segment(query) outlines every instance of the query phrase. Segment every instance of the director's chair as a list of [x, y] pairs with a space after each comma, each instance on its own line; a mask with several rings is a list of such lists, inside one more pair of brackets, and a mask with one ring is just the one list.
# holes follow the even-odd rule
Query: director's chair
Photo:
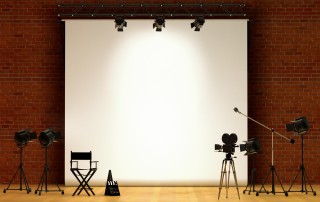
[[[77, 193], [78, 196], [83, 190], [87, 193], [88, 197], [91, 194], [87, 191], [89, 190], [94, 196], [95, 194], [92, 189], [88, 184], [91, 179], [97, 170], [97, 162], [99, 161], [92, 161], [92, 155], [91, 151], [89, 152], [72, 152], [71, 150], [71, 162], [70, 160], [71, 167], [70, 169], [74, 176], [75, 176], [79, 183], [79, 185], [75, 191], [74, 190], [73, 196]], [[81, 168], [79, 168], [79, 161], [88, 161], [89, 165], [87, 167]], [[82, 167], [82, 163], [81, 166]]]

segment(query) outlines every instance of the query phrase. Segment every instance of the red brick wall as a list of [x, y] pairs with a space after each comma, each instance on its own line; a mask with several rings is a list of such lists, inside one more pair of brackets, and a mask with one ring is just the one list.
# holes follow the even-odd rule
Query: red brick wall
[[[247, 9], [248, 17], [252, 22], [249, 28], [250, 40], [249, 38], [248, 97], [249, 116], [273, 128], [278, 132], [289, 137], [291, 133], [286, 133], [284, 125], [291, 120], [303, 115], [310, 121], [311, 127], [305, 138], [305, 166], [309, 177], [312, 183], [320, 183], [320, 165], [319, 161], [320, 153], [317, 148], [320, 143], [320, 113], [320, 80], [320, 1], [313, 0], [303, 1], [284, 0], [280, 1], [263, 0], [247, 1]], [[0, 2], [0, 132], [0, 182], [8, 184], [19, 164], [19, 150], [16, 146], [13, 138], [14, 132], [24, 128], [31, 128], [39, 132], [49, 127], [64, 132], [64, 60], [62, 52], [62, 40], [57, 19], [57, 0], [43, 0], [13, 1], [5, 0]], [[276, 169], [283, 183], [290, 183], [298, 171], [301, 157], [300, 141], [299, 137], [295, 137], [296, 143], [292, 145], [275, 135], [275, 163]], [[262, 127], [249, 121], [249, 137], [254, 137], [260, 139], [262, 150], [256, 157], [257, 173], [257, 180], [261, 183], [268, 173], [271, 160], [271, 133]], [[25, 169], [29, 183], [38, 183], [42, 173], [45, 159], [44, 150], [36, 140], [25, 148]], [[64, 140], [49, 147], [49, 164], [53, 176], [62, 184], [64, 180]], [[62, 3], [78, 3], [82, 1], [63, 0]]]
[[[0, 183], [8, 183], [19, 165], [19, 150], [14, 141], [14, 132], [26, 128], [31, 128], [39, 133], [43, 130], [49, 127], [58, 131], [64, 131], [64, 67], [60, 33], [56, 16], [56, 1], [12, 1], [6, 0], [0, 2], [0, 71], [0, 160], [1, 164], [0, 169]], [[39, 143], [37, 139], [26, 147], [24, 160], [25, 166], [25, 170], [29, 183], [39, 183], [44, 166], [45, 156], [44, 150]], [[64, 181], [64, 143], [62, 141], [49, 148], [49, 164], [54, 178], [57, 178], [60, 183]]]
[[[320, 142], [320, 66], [320, 1], [294, 1], [290, 0], [276, 1], [249, 1], [249, 17], [253, 22], [250, 27], [249, 63], [248, 76], [248, 102], [249, 116], [267, 125], [285, 136], [290, 137], [292, 133], [286, 133], [285, 124], [301, 116], [306, 116], [310, 123], [311, 127], [305, 138], [305, 165], [308, 176], [313, 183], [320, 183], [320, 165], [319, 160], [320, 152], [317, 148]], [[298, 171], [301, 160], [301, 140], [299, 136], [294, 136], [295, 144], [291, 145], [285, 140], [275, 135], [274, 148], [275, 166], [281, 180], [285, 183], [291, 183]], [[259, 182], [267, 176], [271, 162], [271, 132], [256, 124], [249, 122], [249, 137], [259, 138], [262, 151], [258, 154], [256, 162]]]

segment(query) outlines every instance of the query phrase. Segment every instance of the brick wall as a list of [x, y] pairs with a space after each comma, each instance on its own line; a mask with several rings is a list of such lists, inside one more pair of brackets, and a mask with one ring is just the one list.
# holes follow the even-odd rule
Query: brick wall
[[[0, 2], [0, 54], [0, 124], [0, 160], [1, 164], [0, 169], [0, 182], [8, 184], [19, 164], [19, 150], [14, 141], [14, 132], [26, 128], [31, 128], [39, 133], [46, 128], [51, 128], [57, 131], [64, 131], [64, 67], [61, 42], [61, 36], [56, 16], [56, 1], [12, 1], [6, 0]], [[36, 139], [25, 148], [25, 170], [29, 183], [38, 183], [40, 179], [44, 166], [45, 160], [45, 152]], [[62, 141], [49, 148], [49, 164], [54, 178], [57, 178], [60, 183], [64, 181], [64, 143]]]
[[[311, 127], [305, 138], [305, 168], [312, 183], [320, 183], [320, 165], [318, 161], [320, 153], [317, 148], [320, 143], [320, 104], [320, 41], [320, 1], [294, 1], [286, 0], [282, 1], [256, 1], [249, 3], [249, 16], [253, 21], [250, 26], [249, 64], [248, 75], [248, 102], [249, 116], [256, 119], [289, 138], [292, 134], [285, 131], [285, 124], [301, 116], [306, 116], [310, 123]], [[284, 183], [291, 183], [298, 171], [301, 160], [301, 140], [299, 136], [291, 136], [297, 141], [293, 145], [275, 135], [274, 153], [276, 170]], [[249, 122], [249, 137], [255, 137], [260, 140], [262, 151], [256, 156], [257, 177], [260, 182], [267, 176], [271, 162], [271, 132], [256, 124]]]
[[[273, 128], [278, 132], [289, 137], [292, 134], [285, 131], [284, 125], [291, 120], [303, 115], [310, 121], [311, 127], [305, 138], [305, 166], [309, 177], [312, 183], [320, 183], [320, 165], [319, 161], [320, 153], [317, 148], [320, 143], [320, 104], [320, 39], [320, 1], [313, 0], [303, 1], [285, 0], [279, 1], [263, 0], [247, 1], [247, 9], [248, 17], [251, 21], [249, 28], [249, 54], [248, 83], [249, 93], [248, 98], [249, 116]], [[13, 138], [14, 132], [24, 128], [31, 128], [39, 132], [47, 128], [52, 128], [57, 131], [64, 131], [64, 60], [62, 52], [62, 38], [57, 19], [57, 0], [41, 0], [15, 1], [5, 0], [0, 2], [0, 132], [0, 183], [8, 183], [12, 177], [19, 164], [19, 150], [16, 146]], [[301, 154], [300, 145], [301, 141], [298, 136], [294, 145], [290, 144], [285, 140], [275, 135], [275, 163], [276, 169], [283, 183], [290, 183], [299, 169]], [[256, 124], [249, 121], [249, 138], [254, 137], [260, 139], [262, 150], [256, 157], [257, 178], [261, 183], [268, 173], [271, 160], [271, 132]], [[25, 169], [29, 183], [38, 183], [43, 169], [45, 157], [44, 150], [36, 140], [28, 145], [25, 149]], [[60, 183], [64, 183], [64, 144], [63, 140], [49, 147], [49, 163], [53, 176]], [[61, 3], [78, 3], [82, 1], [65, 0]], [[249, 165], [253, 157], [249, 157]]]

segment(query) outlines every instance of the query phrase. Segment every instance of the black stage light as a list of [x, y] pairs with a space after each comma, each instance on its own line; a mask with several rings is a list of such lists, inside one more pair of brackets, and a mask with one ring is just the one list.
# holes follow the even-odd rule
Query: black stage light
[[195, 26], [195, 30], [193, 31], [200, 31], [200, 30], [204, 24], [205, 22], [205, 18], [202, 16], [197, 16], [195, 19], [195, 21], [191, 23], [191, 28], [194, 28]]
[[[48, 163], [48, 149], [50, 145], [58, 139], [62, 137], [61, 136], [60, 132], [55, 132], [51, 129], [50, 128], [41, 132], [39, 136], [39, 141], [42, 147], [45, 148], [45, 164], [41, 179], [40, 180], [39, 184], [36, 190], [35, 189], [35, 194], [39, 193], [40, 196], [42, 192], [57, 191], [62, 193], [60, 194], [64, 194], [64, 191], [60, 189], [59, 185], [56, 183], [58, 190], [48, 190], [48, 178], [50, 173], [48, 172], [50, 171]], [[45, 190], [42, 189], [44, 188]]]
[[15, 140], [18, 147], [23, 147], [27, 145], [27, 143], [33, 139], [36, 139], [37, 137], [36, 132], [29, 132], [28, 128], [23, 130], [19, 131], [15, 133]]
[[[311, 189], [311, 192], [313, 192], [313, 195], [316, 196], [316, 191], [313, 190], [311, 183], [307, 175], [306, 170], [304, 164], [304, 137], [307, 133], [308, 130], [310, 126], [308, 120], [305, 118], [307, 117], [302, 117], [298, 118], [290, 124], [286, 124], [287, 131], [294, 131], [296, 135], [300, 135], [301, 139], [301, 161], [300, 168], [291, 185], [289, 189], [288, 188], [288, 192], [297, 192], [308, 193], [307, 187], [308, 183]], [[301, 171], [301, 189], [296, 191], [292, 190], [291, 189], [295, 183], [298, 176], [298, 174], [299, 176]]]
[[118, 15], [115, 19], [115, 28], [117, 28], [117, 31], [121, 31], [121, 32], [123, 31], [123, 27], [127, 27], [127, 23], [124, 18], [125, 17], [119, 16]]
[[45, 130], [40, 133], [39, 140], [42, 146], [47, 147], [51, 145], [56, 139], [60, 139], [61, 137], [61, 136], [60, 132], [55, 132], [51, 129], [47, 129]]
[[156, 31], [162, 31], [162, 27], [165, 27], [165, 18], [163, 16], [160, 16], [156, 17], [156, 18], [153, 24], [153, 28], [157, 27], [156, 28]]
[[[7, 190], [21, 190], [19, 191], [26, 190], [28, 194], [30, 191], [31, 193], [31, 189], [29, 186], [24, 169], [23, 156], [23, 149], [27, 144], [30, 141], [37, 138], [36, 132], [29, 132], [29, 130], [28, 129], [24, 129], [17, 132], [16, 132], [14, 137], [17, 145], [20, 149], [20, 165], [14, 175], [7, 188], [6, 188], [2, 191], [6, 194]], [[10, 188], [10, 187], [14, 181], [14, 180], [18, 174], [19, 173], [20, 184], [20, 188], [16, 189], [15, 187], [14, 189]], [[25, 188], [23, 188], [23, 187], [23, 182], [25, 186]]]
[[242, 151], [246, 151], [245, 155], [249, 155], [253, 154], [258, 153], [258, 152], [260, 149], [260, 144], [258, 140], [254, 138], [252, 139], [247, 140], [249, 141], [245, 141], [244, 140], [245, 144], [240, 144], [240, 149], [241, 153]]
[[[249, 141], [245, 141], [244, 140], [245, 144], [240, 144], [240, 151], [246, 151], [245, 155], [249, 156], [255, 154], [257, 154], [260, 149], [260, 144], [258, 140], [254, 138], [252, 139], [247, 140]], [[245, 190], [243, 192], [244, 194], [247, 190], [250, 196], [250, 192], [254, 192], [258, 193], [258, 191], [254, 189], [255, 185], [254, 181], [255, 183], [254, 177], [255, 179], [256, 168], [254, 168], [254, 162], [255, 158], [253, 158], [252, 161], [252, 168], [250, 178], [250, 182], [249, 180]]]
[[294, 122], [293, 120], [292, 123], [288, 124], [286, 124], [286, 128], [288, 132], [293, 131], [297, 134], [305, 134], [308, 130], [310, 126], [309, 127], [309, 123], [307, 119], [305, 118], [307, 117], [299, 117], [301, 118], [297, 118]]
[[235, 147], [237, 147], [236, 143], [238, 139], [236, 134], [235, 133], [231, 133], [230, 136], [228, 133], [224, 133], [222, 136], [222, 141], [224, 144], [225, 145], [215, 144], [215, 150], [218, 150], [218, 152], [222, 152], [229, 153], [233, 154], [235, 151]]

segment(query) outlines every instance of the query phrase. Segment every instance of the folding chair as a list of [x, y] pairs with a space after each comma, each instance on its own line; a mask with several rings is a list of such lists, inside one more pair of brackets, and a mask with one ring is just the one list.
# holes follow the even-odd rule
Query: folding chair
[[[79, 183], [79, 185], [73, 194], [73, 196], [77, 193], [78, 196], [83, 190], [88, 194], [86, 195], [90, 196], [90, 192], [89, 194], [88, 189], [94, 196], [95, 194], [92, 189], [88, 184], [92, 177], [95, 173], [97, 170], [97, 162], [99, 161], [92, 161], [92, 155], [91, 151], [89, 152], [72, 152], [71, 150], [71, 159], [70, 164], [71, 162], [71, 167], [70, 169], [74, 176], [75, 176]], [[86, 168], [79, 168], [79, 161], [89, 161], [89, 166]]]

